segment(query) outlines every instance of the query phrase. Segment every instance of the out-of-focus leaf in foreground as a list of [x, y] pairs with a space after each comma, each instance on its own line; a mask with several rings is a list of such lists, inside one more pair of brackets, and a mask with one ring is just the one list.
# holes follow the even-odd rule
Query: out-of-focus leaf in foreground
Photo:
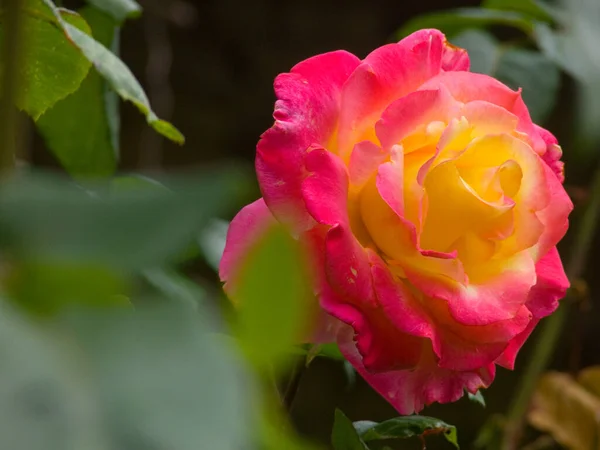
[[156, 308], [112, 314], [77, 314], [69, 317], [67, 327], [80, 345], [86, 357], [87, 368], [92, 377], [100, 398], [107, 427], [115, 450], [196, 450], [200, 447], [221, 450], [245, 448], [251, 437], [253, 423], [257, 420], [253, 412], [253, 384], [237, 359], [228, 348], [231, 343], [217, 333], [219, 324], [210, 321], [211, 316], [205, 309], [199, 314], [190, 314], [188, 309], [175, 306]]
[[47, 330], [40, 329], [12, 310], [2, 298], [0, 302], [0, 352], [3, 362], [0, 367], [0, 448], [15, 450], [74, 450], [79, 449], [112, 450], [108, 437], [101, 428], [100, 412], [89, 384], [82, 379], [79, 364], [54, 335]]
[[117, 268], [133, 270], [160, 266], [174, 257], [195, 239], [199, 230], [213, 217], [226, 209], [229, 202], [234, 202], [241, 188], [239, 171], [230, 169], [175, 176], [162, 179], [166, 188], [115, 190], [101, 184], [78, 185], [62, 178], [47, 175], [33, 174], [16, 177], [0, 185], [0, 247], [20, 257], [39, 257], [84, 262], [95, 262]]
[[236, 284], [234, 299], [237, 309], [235, 329], [241, 345], [251, 361], [262, 370], [269, 370], [280, 365], [288, 359], [292, 345], [302, 337], [302, 332], [306, 331], [308, 307], [311, 296], [309, 275], [300, 245], [281, 226], [274, 225], [259, 241], [244, 259]]

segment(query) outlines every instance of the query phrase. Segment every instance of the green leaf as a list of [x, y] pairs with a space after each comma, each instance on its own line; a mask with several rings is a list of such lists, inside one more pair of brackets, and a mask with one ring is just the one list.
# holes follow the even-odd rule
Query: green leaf
[[334, 423], [331, 438], [331, 442], [334, 450], [368, 450], [367, 446], [361, 438], [352, 423], [342, 411], [336, 408]]
[[513, 11], [521, 13], [534, 19], [546, 22], [553, 22], [553, 17], [551, 9], [541, 1], [535, 0], [484, 0], [481, 6], [484, 8], [499, 10]]
[[66, 261], [93, 262], [127, 270], [134, 270], [160, 266], [171, 260], [192, 242], [200, 229], [215, 215], [223, 211], [229, 201], [234, 201], [241, 188], [239, 172], [229, 170], [211, 170], [211, 174], [199, 173], [163, 179], [166, 188], [146, 189], [111, 190], [101, 184], [89, 184], [83, 187], [55, 176], [30, 175], [13, 178], [0, 186], [0, 247], [22, 258], [41, 257]]
[[367, 421], [354, 422], [354, 426], [362, 439], [366, 442], [376, 440], [395, 439], [399, 438], [402, 439], [417, 436], [422, 436], [432, 434], [443, 434], [447, 441], [451, 443], [457, 448], [459, 448], [457, 438], [456, 428], [438, 419], [430, 417], [413, 415], [414, 416], [404, 416], [395, 418], [379, 423]]
[[[77, 91], [55, 105], [39, 118], [37, 125], [49, 148], [69, 173], [77, 177], [108, 176], [115, 172], [119, 152], [117, 139], [113, 139], [113, 132], [105, 99], [106, 95], [116, 95], [111, 91], [107, 92], [106, 83], [96, 70], [91, 70]], [[111, 46], [117, 29], [114, 20], [96, 8], [86, 7], [79, 11], [91, 27], [95, 39], [107, 47]]]
[[540, 52], [501, 44], [493, 36], [486, 32], [478, 30], [468, 30], [452, 39], [452, 43], [466, 49], [469, 53], [473, 72], [485, 73], [498, 79], [513, 89], [523, 88], [522, 95], [534, 122], [541, 123], [548, 117], [554, 107], [560, 86], [560, 72], [556, 64]]
[[479, 390], [474, 394], [467, 392], [467, 393], [469, 400], [480, 405], [481, 406], [485, 408], [486, 407], [486, 403], [484, 398], [480, 390]]
[[140, 307], [137, 311], [125, 311], [101, 314], [80, 313], [71, 315], [63, 321], [70, 337], [79, 345], [85, 366], [93, 381], [103, 412], [103, 420], [108, 430], [114, 450], [175, 449], [179, 450], [216, 449], [246, 449], [256, 421], [254, 417], [254, 383], [232, 352], [229, 343], [213, 332], [215, 326], [212, 315], [204, 309], [198, 314], [190, 314], [189, 309], [177, 307], [176, 302], [168, 302], [159, 308]]
[[71, 41], [94, 66], [99, 73], [105, 78], [111, 87], [125, 100], [130, 101], [145, 115], [147, 123], [159, 133], [178, 144], [184, 144], [184, 137], [173, 125], [158, 118], [151, 108], [147, 97], [139, 83], [128, 67], [116, 56], [103, 45], [88, 35], [69, 23], [59, 14], [59, 10], [55, 7], [51, 0], [35, 0], [44, 3], [53, 15], [57, 25], [63, 29]]
[[200, 305], [207, 301], [207, 292], [196, 283], [174, 270], [166, 268], [155, 268], [143, 270], [142, 275], [147, 282], [166, 297], [194, 310], [198, 310]]
[[110, 15], [118, 22], [121, 22], [128, 18], [138, 18], [141, 14], [142, 8], [138, 3], [132, 0], [85, 0], [90, 4]]
[[[50, 107], [60, 100], [77, 90], [89, 71], [91, 64], [69, 41], [68, 36], [62, 28], [55, 25], [56, 17], [69, 26], [86, 36], [90, 29], [86, 22], [77, 14], [61, 9], [56, 9], [52, 12], [41, 1], [29, 0], [24, 4], [23, 27], [24, 44], [20, 70], [20, 94], [16, 101], [18, 108], [24, 111], [36, 120]], [[4, 40], [4, 29], [0, 25], [0, 41]]]
[[513, 89], [522, 88], [523, 99], [528, 108], [534, 122], [543, 123], [555, 106], [560, 84], [560, 71], [556, 64], [543, 54], [537, 51], [515, 48], [511, 48], [502, 53], [498, 62], [495, 75], [498, 79]]
[[124, 295], [128, 290], [128, 286], [121, 275], [103, 266], [91, 264], [76, 264], [54, 261], [50, 263], [38, 261], [14, 265], [6, 281], [5, 286], [10, 296], [19, 307], [32, 314], [39, 316], [51, 316], [62, 310], [76, 306], [99, 307], [130, 307], [129, 299]]
[[324, 344], [315, 344], [311, 346], [307, 353], [306, 362], [306, 366], [310, 365], [311, 362], [317, 357], [323, 357], [327, 358], [341, 361], [345, 360], [345, 359], [336, 343], [326, 343]]
[[57, 339], [57, 335], [37, 326], [10, 308], [3, 299], [0, 303], [0, 350], [3, 362], [0, 366], [0, 377], [2, 381], [0, 392], [0, 448], [20, 450], [54, 450], [79, 449], [112, 450], [104, 436], [99, 418], [100, 411], [86, 380], [82, 379], [81, 362], [72, 357], [77, 353], [72, 346], [62, 346], [65, 342]]
[[287, 361], [293, 344], [299, 339], [306, 327], [307, 307], [311, 297], [309, 277], [303, 256], [298, 242], [293, 239], [283, 227], [275, 224], [258, 242], [245, 259], [237, 279], [234, 299], [235, 303], [239, 305], [235, 330], [241, 344], [249, 359], [261, 370], [269, 370]]
[[467, 50], [470, 58], [470, 70], [473, 72], [487, 74], [489, 75], [494, 73], [498, 62], [499, 44], [497, 40], [489, 33], [481, 30], [471, 29], [463, 32], [453, 37], [451, 41], [452, 44]]
[[225, 246], [227, 231], [229, 227], [229, 223], [226, 221], [214, 219], [202, 230], [198, 239], [199, 246], [206, 261], [212, 268], [218, 271], [220, 262]]
[[494, 25], [503, 25], [517, 28], [529, 35], [533, 33], [533, 24], [531, 19], [522, 14], [516, 12], [476, 8], [459, 8], [457, 9], [430, 13], [418, 16], [404, 24], [397, 33], [398, 38], [402, 38], [418, 30], [426, 28], [436, 28], [441, 30], [449, 37], [454, 35], [468, 28], [479, 28]]

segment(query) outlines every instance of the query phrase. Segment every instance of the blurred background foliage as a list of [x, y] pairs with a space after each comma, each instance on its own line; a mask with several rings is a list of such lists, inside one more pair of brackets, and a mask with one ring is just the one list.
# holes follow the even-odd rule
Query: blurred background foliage
[[[598, 245], [594, 232], [600, 205], [600, 177], [596, 176], [600, 135], [600, 4], [597, 0], [376, 1], [186, 0], [73, 0], [23, 0], [21, 52], [3, 51], [3, 66], [18, 68], [12, 79], [6, 71], [2, 101], [19, 106], [20, 116], [0, 103], [2, 151], [16, 149], [18, 167], [0, 183], [0, 350], [5, 357], [0, 369], [0, 448], [12, 449], [270, 449], [334, 448], [338, 450], [422, 448], [424, 435], [430, 448], [452, 448], [457, 442], [464, 448], [596, 448], [599, 442], [597, 372], [600, 336], [596, 315]], [[566, 187], [577, 206], [571, 231], [561, 248], [575, 289], [555, 319], [530, 339], [518, 359], [516, 372], [500, 370], [490, 390], [449, 405], [434, 405], [423, 412], [432, 417], [398, 418], [392, 408], [360, 379], [333, 346], [290, 348], [314, 317], [305, 300], [301, 254], [291, 239], [275, 226], [248, 259], [237, 295], [241, 307], [235, 312], [223, 295], [216, 271], [228, 222], [237, 210], [260, 195], [251, 168], [258, 136], [272, 124], [273, 77], [313, 54], [344, 48], [362, 57], [375, 48], [425, 26], [442, 29], [452, 43], [470, 50], [473, 71], [491, 74], [515, 89], [519, 87], [535, 121], [559, 136], [566, 162]], [[6, 48], [17, 27], [9, 19], [0, 24], [0, 40]], [[559, 371], [545, 375], [534, 394], [536, 375], [548, 365]], [[15, 2], [3, 0], [5, 18]], [[505, 432], [518, 421], [516, 434]], [[534, 427], [524, 427], [525, 414]], [[514, 392], [525, 392], [524, 403]]]

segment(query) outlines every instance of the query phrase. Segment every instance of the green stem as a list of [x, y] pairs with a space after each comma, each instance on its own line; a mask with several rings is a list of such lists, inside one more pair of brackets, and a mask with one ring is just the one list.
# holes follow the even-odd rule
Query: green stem
[[0, 87], [0, 175], [5, 175], [11, 172], [15, 166], [16, 143], [18, 124], [18, 117], [15, 105], [19, 89], [19, 66], [21, 61], [22, 27], [21, 0], [2, 0], [4, 35], [1, 57], [2, 69], [2, 83]]
[[[518, 446], [529, 404], [539, 378], [549, 364], [554, 349], [559, 338], [568, 313], [566, 305], [562, 305], [557, 311], [546, 320], [541, 331], [527, 367], [519, 385], [515, 396], [507, 414], [507, 419], [502, 448], [504, 450], [515, 450]], [[600, 215], [600, 166], [596, 171], [592, 185], [589, 203], [582, 218], [576, 233], [571, 255], [566, 268], [567, 275], [572, 282], [580, 278], [583, 272], [595, 233], [596, 228]]]

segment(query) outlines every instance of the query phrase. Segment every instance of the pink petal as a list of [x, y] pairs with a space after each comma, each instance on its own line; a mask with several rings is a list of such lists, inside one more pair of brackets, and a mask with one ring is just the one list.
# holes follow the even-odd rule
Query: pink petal
[[480, 100], [495, 104], [516, 115], [519, 119], [517, 129], [526, 135], [535, 151], [539, 153], [543, 150], [544, 144], [536, 130], [526, 107], [522, 99], [520, 91], [514, 91], [499, 81], [487, 75], [469, 72], [446, 72], [439, 75], [423, 85], [420, 89], [435, 89], [441, 85], [445, 86], [456, 100], [465, 103]]
[[338, 121], [341, 87], [361, 61], [353, 55], [344, 51], [337, 51], [316, 56], [300, 63], [293, 68], [290, 73], [280, 74], [275, 81], [275, 91], [277, 98], [274, 115], [275, 125], [263, 134], [257, 147], [256, 170], [265, 201], [277, 218], [299, 232], [309, 229], [314, 223], [305, 210], [300, 192], [303, 176], [303, 166], [304, 154], [308, 147], [314, 144], [328, 147]]
[[517, 355], [521, 348], [529, 337], [539, 322], [539, 318], [533, 318], [526, 329], [509, 342], [508, 346], [496, 361], [496, 364], [513, 371]]
[[344, 157], [351, 151], [353, 143], [360, 141], [360, 137], [375, 124], [385, 108], [395, 100], [414, 91], [427, 80], [440, 73], [443, 55], [445, 51], [445, 39], [442, 33], [436, 30], [421, 30], [395, 44], [388, 44], [377, 49], [367, 56], [350, 77], [343, 88], [338, 137], [340, 155]]
[[542, 158], [547, 165], [552, 169], [561, 183], [564, 183], [564, 163], [560, 160], [562, 156], [562, 150], [558, 143], [557, 139], [548, 131], [541, 127], [534, 125], [535, 128], [546, 145], [545, 151], [542, 155]]
[[412, 92], [391, 103], [384, 111], [379, 120], [375, 125], [376, 132], [382, 146], [386, 148], [396, 144], [422, 126], [434, 121], [448, 122], [459, 110], [458, 104], [449, 94], [446, 88], [442, 86], [434, 90], [421, 90]]
[[495, 374], [495, 364], [490, 364], [474, 371], [454, 371], [437, 367], [434, 356], [430, 349], [424, 349], [420, 363], [415, 370], [402, 370], [373, 373], [367, 370], [364, 365], [360, 354], [353, 341], [353, 332], [351, 328], [341, 329], [338, 338], [338, 344], [342, 352], [364, 379], [396, 409], [401, 415], [409, 415], [420, 411], [425, 406], [435, 402], [448, 403], [456, 401], [463, 396], [465, 390], [475, 393], [478, 389], [488, 387], [493, 381]]
[[541, 258], [536, 265], [537, 279], [536, 285], [531, 290], [526, 305], [536, 318], [541, 318], [549, 315], [555, 311], [558, 306], [558, 301], [564, 297], [570, 284], [562, 265], [561, 259], [556, 247], [552, 247], [548, 253]]
[[553, 171], [551, 167], [542, 163], [545, 173], [545, 180], [546, 188], [549, 193], [550, 200], [546, 208], [541, 211], [537, 212], [537, 217], [544, 226], [544, 230], [538, 241], [537, 250], [539, 255], [544, 255], [561, 240], [566, 233], [569, 225], [568, 217], [573, 208], [573, 204], [560, 181]]
[[348, 168], [351, 186], [355, 188], [360, 188], [373, 176], [380, 164], [384, 162], [389, 153], [379, 146], [367, 140], [357, 143], [354, 147], [351, 154]]

